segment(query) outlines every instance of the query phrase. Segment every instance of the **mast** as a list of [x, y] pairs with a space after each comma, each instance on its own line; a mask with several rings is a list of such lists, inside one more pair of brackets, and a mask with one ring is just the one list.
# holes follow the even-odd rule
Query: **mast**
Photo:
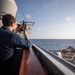
[[11, 14], [15, 17], [17, 10], [17, 6], [14, 0], [0, 0], [0, 28], [2, 25], [1, 20], [3, 15], [7, 14]]

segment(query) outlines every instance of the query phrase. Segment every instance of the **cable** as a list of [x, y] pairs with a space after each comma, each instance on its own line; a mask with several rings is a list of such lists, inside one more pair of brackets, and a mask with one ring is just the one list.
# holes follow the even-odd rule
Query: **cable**
[[[22, 8], [21, 4], [19, 4], [20, 9], [23, 17], [26, 22], [26, 20], [25, 15], [22, 9]], [[22, 3], [19, 1], [23, 1], [21, 0], [16, 0], [17, 2]]]

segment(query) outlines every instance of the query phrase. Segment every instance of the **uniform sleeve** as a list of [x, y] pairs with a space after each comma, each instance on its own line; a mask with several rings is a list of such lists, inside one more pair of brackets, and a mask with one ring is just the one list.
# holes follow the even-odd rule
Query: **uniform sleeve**
[[16, 34], [12, 39], [13, 44], [15, 47], [24, 48], [29, 48], [30, 47], [30, 43], [29, 40], [26, 40], [24, 39], [20, 36]]

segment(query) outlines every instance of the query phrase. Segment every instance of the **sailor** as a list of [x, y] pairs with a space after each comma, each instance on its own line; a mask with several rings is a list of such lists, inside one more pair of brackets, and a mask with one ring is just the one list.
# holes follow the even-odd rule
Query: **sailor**
[[29, 48], [30, 47], [30, 43], [28, 37], [28, 27], [26, 24], [24, 30], [23, 31], [25, 39], [22, 38], [22, 37], [12, 31], [16, 30], [17, 26], [15, 16], [14, 18], [11, 14], [7, 14], [3, 16], [2, 19], [3, 26], [0, 28], [0, 75], [12, 75], [11, 70], [11, 63], [13, 59], [14, 53], [17, 47], [22, 48]]

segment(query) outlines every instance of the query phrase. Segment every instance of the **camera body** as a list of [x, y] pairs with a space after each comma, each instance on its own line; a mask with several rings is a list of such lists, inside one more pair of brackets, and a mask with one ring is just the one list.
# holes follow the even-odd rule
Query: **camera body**
[[25, 25], [27, 25], [23, 22], [25, 21], [22, 22], [18, 24], [17, 25], [17, 29], [16, 30], [17, 32], [21, 32], [25, 29]]

